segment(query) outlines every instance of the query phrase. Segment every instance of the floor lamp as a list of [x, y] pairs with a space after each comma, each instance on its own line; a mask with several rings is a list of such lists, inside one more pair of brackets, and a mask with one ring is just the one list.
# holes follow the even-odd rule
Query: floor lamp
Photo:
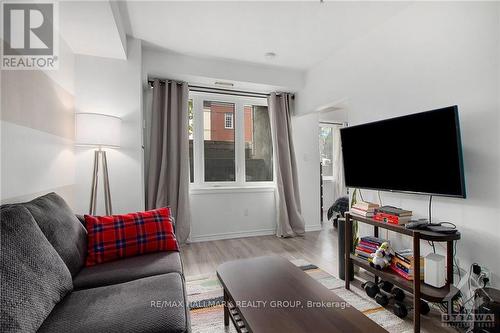
[[108, 115], [92, 113], [78, 113], [76, 116], [76, 144], [82, 146], [97, 147], [94, 153], [94, 161], [90, 201], [89, 210], [89, 214], [96, 215], [98, 183], [99, 168], [101, 165], [102, 169], [104, 191], [104, 196], [106, 215], [112, 215], [112, 209], [106, 152], [103, 148], [120, 148], [120, 134], [121, 122], [120, 118]]

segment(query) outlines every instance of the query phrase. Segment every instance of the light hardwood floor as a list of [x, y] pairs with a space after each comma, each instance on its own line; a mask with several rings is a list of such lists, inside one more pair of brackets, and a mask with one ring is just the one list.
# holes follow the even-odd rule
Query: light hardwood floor
[[335, 276], [338, 276], [337, 261], [337, 230], [330, 227], [325, 227], [323, 231], [309, 232], [302, 237], [288, 238], [278, 238], [275, 236], [262, 236], [205, 242], [193, 243], [183, 246], [181, 250], [186, 276], [214, 273], [218, 265], [227, 261], [246, 258], [269, 255], [278, 255], [288, 259], [304, 259], [320, 267]]
[[[331, 222], [325, 222], [323, 229], [319, 231], [306, 233], [303, 237], [287, 238], [278, 238], [274, 236], [262, 236], [234, 239], [194, 243], [181, 246], [181, 253], [186, 276], [207, 275], [215, 275], [217, 266], [227, 261], [246, 258], [269, 255], [277, 255], [289, 259], [303, 259], [317, 266], [338, 278], [338, 234], [337, 229], [333, 228]], [[457, 332], [441, 326], [440, 317], [438, 310], [432, 310], [430, 316], [421, 316], [422, 332]], [[371, 278], [366, 273], [358, 275], [365, 279]], [[359, 287], [361, 282], [356, 279], [353, 283]], [[405, 320], [412, 321], [411, 314]]]

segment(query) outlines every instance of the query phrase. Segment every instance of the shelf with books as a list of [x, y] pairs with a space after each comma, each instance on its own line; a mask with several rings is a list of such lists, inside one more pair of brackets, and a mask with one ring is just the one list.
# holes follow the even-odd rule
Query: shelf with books
[[356, 246], [354, 250], [355, 255], [360, 258], [367, 261], [371, 260], [371, 254], [374, 253], [381, 244], [386, 241], [386, 240], [374, 237], [361, 237], [361, 238]]
[[[458, 291], [453, 285], [453, 241], [460, 240], [460, 233], [450, 234], [442, 234], [428, 231], [408, 229], [401, 225], [378, 221], [372, 218], [360, 216], [355, 214], [347, 213], [345, 216], [346, 220], [345, 235], [345, 288], [349, 290], [351, 277], [349, 275], [351, 263], [358, 266], [374, 274], [376, 284], [379, 279], [390, 282], [413, 295], [414, 321], [414, 332], [420, 332], [420, 301], [421, 299], [433, 302], [441, 302], [448, 298], [450, 298]], [[404, 277], [391, 269], [379, 270], [370, 266], [369, 262], [364, 258], [357, 256], [351, 252], [353, 239], [351, 226], [354, 221], [365, 223], [373, 226], [373, 237], [379, 237], [379, 228], [385, 229], [411, 237], [413, 242], [412, 255], [413, 258], [420, 258], [420, 244], [421, 240], [439, 242], [446, 242], [447, 265], [447, 270], [446, 274], [447, 278], [445, 287], [439, 288], [435, 288], [424, 283], [419, 279], [408, 280], [408, 275]], [[420, 260], [414, 260], [411, 267], [413, 270], [413, 276], [421, 276], [421, 266], [422, 264]]]
[[[384, 281], [388, 281], [409, 293], [413, 293], [413, 280], [408, 280], [391, 270], [392, 269], [378, 270], [370, 266], [368, 262], [352, 254], [350, 255], [351, 259], [354, 264], [376, 275]], [[420, 283], [421, 293], [421, 298], [427, 301], [434, 302], [441, 302], [446, 299], [450, 295], [454, 295], [457, 290], [452, 284], [448, 287], [438, 288], [432, 287], [422, 282]]]
[[408, 229], [403, 225], [398, 225], [380, 221], [378, 221], [372, 218], [365, 217], [355, 214], [349, 214], [350, 218], [356, 221], [368, 224], [385, 229], [410, 236], [414, 236], [415, 232], [418, 232], [421, 240], [441, 242], [459, 240], [461, 236], [459, 232], [457, 232], [454, 234], [444, 234], [423, 230], [414, 230]]

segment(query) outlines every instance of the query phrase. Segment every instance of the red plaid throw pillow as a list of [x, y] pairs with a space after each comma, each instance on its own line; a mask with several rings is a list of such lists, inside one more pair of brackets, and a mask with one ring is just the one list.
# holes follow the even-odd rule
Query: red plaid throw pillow
[[178, 251], [178, 244], [173, 229], [170, 208], [161, 208], [159, 209], [122, 215], [102, 216], [95, 216], [85, 215], [85, 221], [88, 233], [88, 253], [86, 265], [90, 266], [122, 258], [148, 253], [162, 251]]

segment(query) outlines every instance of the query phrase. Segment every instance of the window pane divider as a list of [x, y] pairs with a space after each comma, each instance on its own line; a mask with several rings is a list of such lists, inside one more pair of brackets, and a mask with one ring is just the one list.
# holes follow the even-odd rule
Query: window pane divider
[[236, 184], [240, 186], [244, 185], [245, 179], [245, 156], [244, 141], [245, 137], [244, 128], [244, 104], [239, 101], [235, 103], [235, 141], [235, 155], [236, 177]]
[[204, 175], [204, 125], [203, 118], [204, 120], [203, 109], [203, 100], [201, 96], [195, 95], [193, 98], [193, 117], [194, 137], [193, 147], [194, 171], [194, 184], [199, 185], [203, 183]]

